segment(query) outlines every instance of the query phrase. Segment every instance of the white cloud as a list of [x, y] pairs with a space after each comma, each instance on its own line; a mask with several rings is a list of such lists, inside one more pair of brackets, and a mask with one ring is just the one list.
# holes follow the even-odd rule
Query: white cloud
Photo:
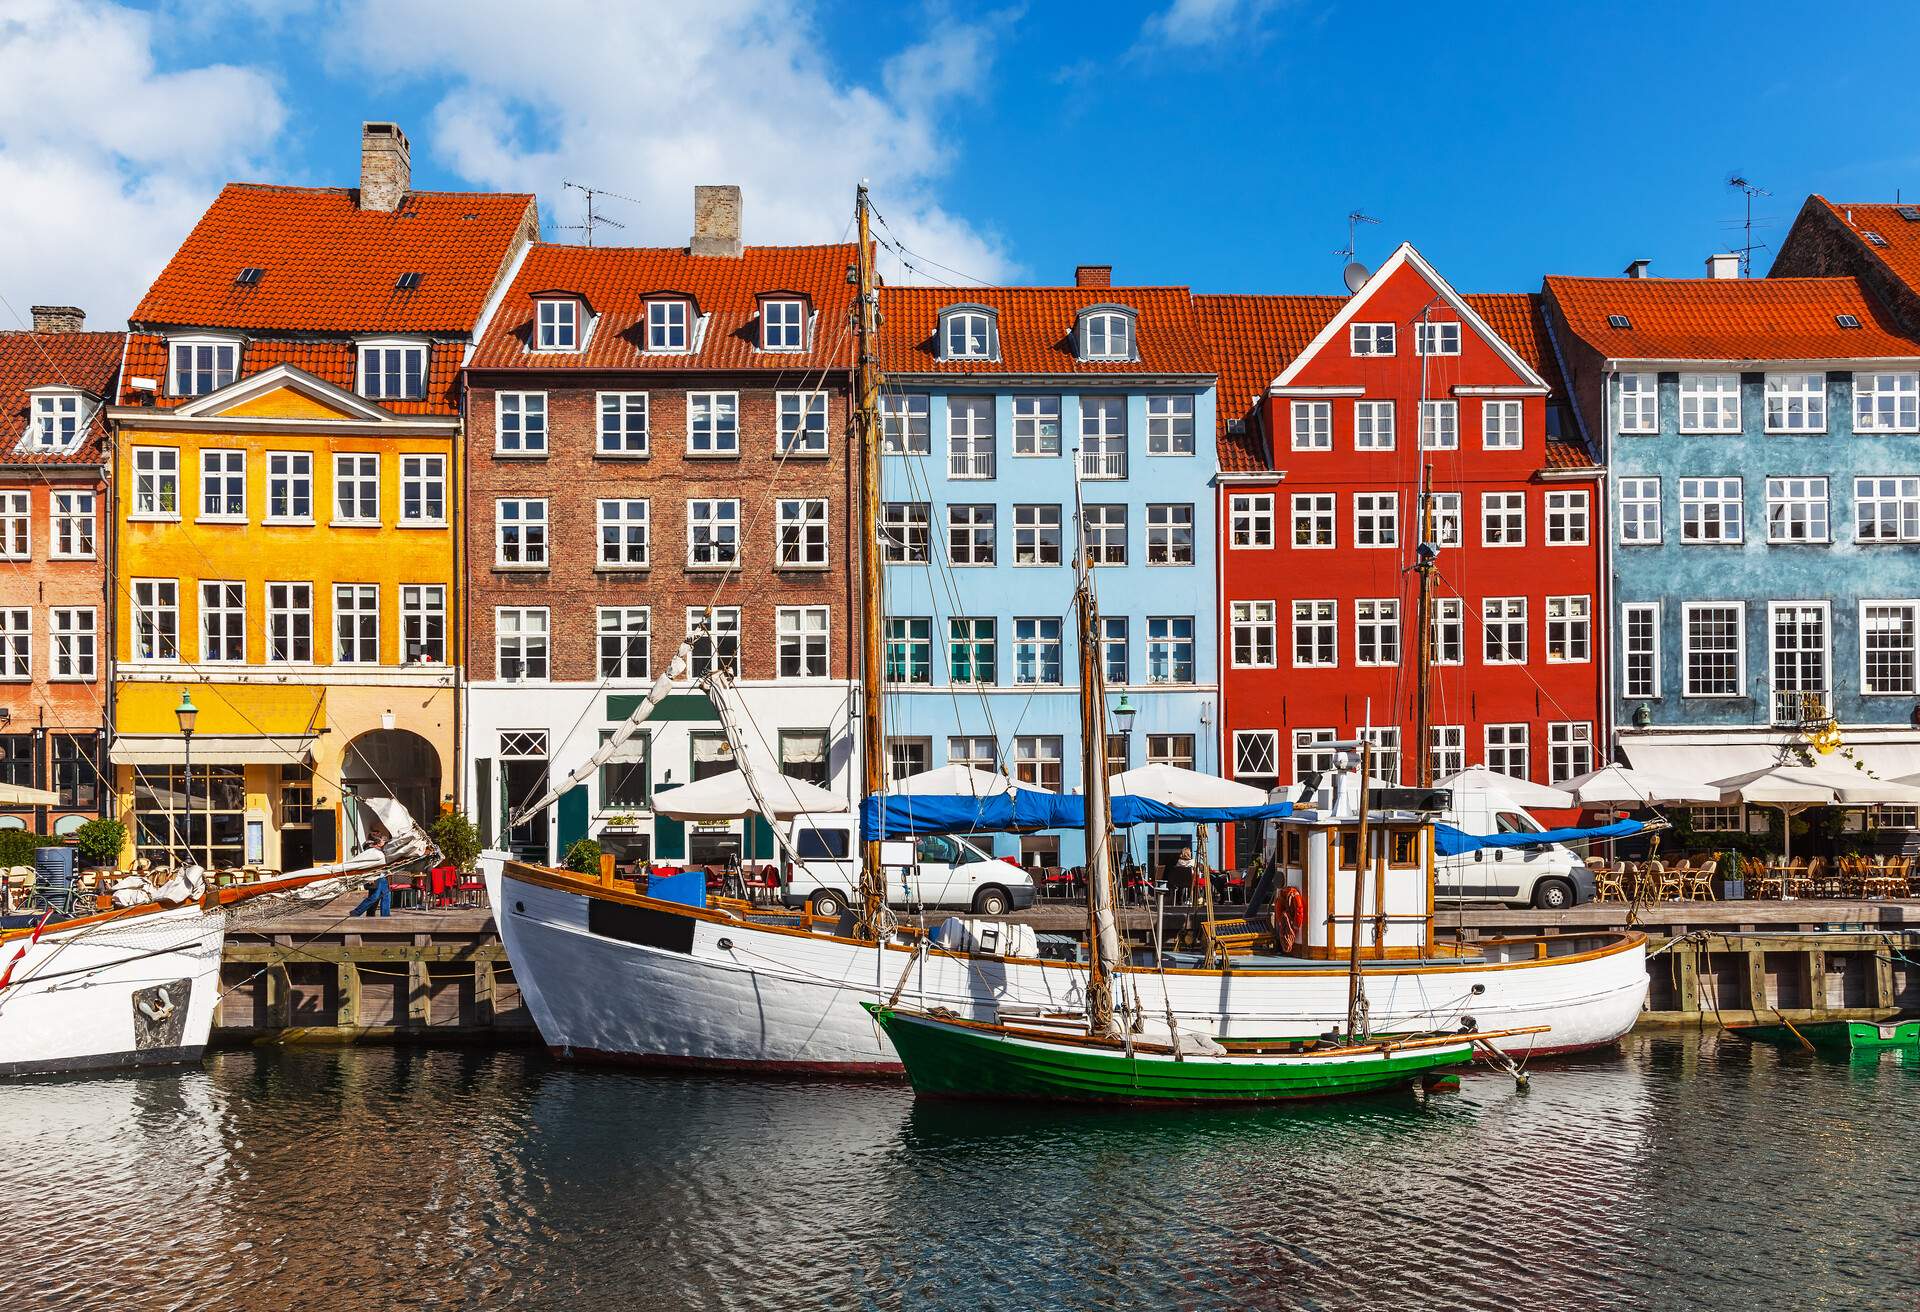
[[272, 79], [257, 69], [217, 64], [177, 70], [162, 69], [155, 60], [153, 16], [99, 0], [9, 0], [0, 18], [0, 232], [0, 291], [23, 317], [31, 303], [77, 304], [89, 312], [89, 327], [118, 327], [225, 180], [247, 174], [278, 138], [287, 114]]
[[535, 191], [548, 224], [579, 222], [581, 198], [560, 188], [564, 178], [639, 198], [640, 205], [609, 201], [601, 211], [627, 225], [600, 240], [642, 244], [682, 244], [691, 229], [691, 189], [698, 183], [734, 182], [743, 186], [745, 239], [754, 244], [832, 242], [847, 232], [856, 181], [869, 178], [877, 206], [901, 242], [932, 260], [989, 280], [1007, 275], [1010, 263], [1001, 242], [940, 203], [938, 185], [950, 161], [954, 104], [985, 90], [1003, 14], [971, 22], [937, 21], [925, 39], [887, 59], [877, 79], [858, 79], [835, 67], [800, 0], [700, 0], [699, 4], [611, 7], [574, 0], [534, 8], [509, 0], [426, 0], [400, 8], [367, 0], [342, 0], [332, 36], [334, 59], [397, 82], [426, 78], [445, 83], [425, 134], [438, 161], [479, 187]]
[[1256, 35], [1265, 19], [1282, 4], [1282, 0], [1173, 0], [1167, 8], [1149, 17], [1142, 28], [1141, 43], [1192, 48], [1218, 46], [1230, 40]]

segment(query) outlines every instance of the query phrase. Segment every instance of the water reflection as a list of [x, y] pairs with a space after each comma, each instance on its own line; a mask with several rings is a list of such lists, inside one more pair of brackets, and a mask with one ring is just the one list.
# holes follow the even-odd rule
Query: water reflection
[[93, 1308], [682, 1307], [1512, 1307], [1519, 1296], [1533, 1306], [1881, 1306], [1913, 1286], [1920, 1194], [1912, 1164], [1920, 1064], [1832, 1062], [1691, 1035], [1632, 1041], [1621, 1055], [1537, 1067], [1528, 1093], [1500, 1075], [1471, 1075], [1457, 1096], [1211, 1112], [916, 1103], [901, 1087], [804, 1082], [763, 1084], [565, 1068], [531, 1051], [264, 1049], [217, 1053], [202, 1070], [8, 1085], [0, 1137], [0, 1306]]

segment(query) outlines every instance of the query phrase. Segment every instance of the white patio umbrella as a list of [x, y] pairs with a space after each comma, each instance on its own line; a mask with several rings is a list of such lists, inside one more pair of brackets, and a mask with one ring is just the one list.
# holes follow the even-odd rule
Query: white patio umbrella
[[1714, 781], [1722, 801], [1774, 807], [1782, 813], [1783, 859], [1791, 860], [1791, 816], [1811, 807], [1833, 805], [1841, 801], [1835, 789], [1809, 776], [1813, 774], [1812, 768], [1777, 765]]
[[1718, 802], [1721, 798], [1720, 788], [1708, 783], [1694, 783], [1618, 765], [1610, 765], [1564, 781], [1559, 787], [1573, 796], [1578, 805], [1592, 807], [1604, 807], [1621, 805], [1647, 805], [1664, 802]]
[[[653, 810], [657, 815], [684, 820], [731, 820], [761, 813], [742, 773], [737, 769], [699, 780], [681, 787], [655, 791]], [[845, 812], [849, 807], [846, 799], [810, 783], [784, 775], [761, 772], [756, 775], [772, 819], [788, 819], [804, 814]]]
[[1265, 805], [1269, 799], [1266, 791], [1226, 779], [1163, 763], [1153, 763], [1114, 775], [1109, 782], [1112, 795], [1130, 795], [1177, 806], [1212, 807]]
[[0, 783], [0, 806], [10, 807], [33, 806], [55, 806], [59, 804], [59, 796], [56, 792], [8, 783]]
[[1461, 790], [1497, 793], [1525, 808], [1564, 809], [1575, 806], [1576, 802], [1572, 794], [1559, 788], [1549, 787], [1495, 772], [1483, 766], [1473, 766], [1439, 781], [1439, 786]]
[[957, 763], [951, 763], [895, 780], [884, 789], [891, 796], [969, 796], [977, 798], [996, 796], [1018, 789], [1040, 792], [1048, 791], [1027, 783], [1011, 780], [1004, 775]]

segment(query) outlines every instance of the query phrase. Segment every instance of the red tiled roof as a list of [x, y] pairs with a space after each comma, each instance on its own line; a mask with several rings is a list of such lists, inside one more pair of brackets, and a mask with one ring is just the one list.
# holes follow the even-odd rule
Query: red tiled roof
[[[529, 252], [472, 358], [472, 368], [602, 369], [699, 371], [752, 369], [779, 371], [849, 368], [855, 356], [849, 310], [853, 294], [845, 273], [857, 260], [857, 245], [746, 247], [740, 257], [691, 256], [684, 248], [633, 248], [540, 244]], [[585, 298], [596, 317], [582, 352], [532, 352], [527, 349], [534, 318], [533, 293], [571, 290]], [[661, 292], [691, 297], [706, 321], [698, 350], [685, 353], [643, 353], [647, 298]], [[811, 302], [814, 318], [810, 350], [795, 353], [757, 350], [759, 295], [778, 291], [797, 293]]]
[[[1840, 225], [1850, 230], [1862, 249], [1878, 260], [1897, 278], [1920, 293], [1920, 220], [1910, 220], [1898, 214], [1900, 209], [1915, 210], [1912, 206], [1888, 204], [1837, 204], [1817, 194], [1808, 200], [1829, 210]], [[1884, 244], [1876, 244], [1864, 235], [1869, 232], [1876, 234]]]
[[[341, 340], [288, 340], [254, 337], [242, 344], [238, 376], [252, 376], [283, 364], [294, 366], [349, 392], [357, 390], [358, 359], [354, 342]], [[158, 335], [137, 332], [129, 335], [125, 368], [120, 380], [120, 405], [148, 405], [170, 410], [194, 398], [167, 395], [168, 362], [165, 341]], [[459, 341], [435, 341], [429, 345], [427, 395], [419, 401], [381, 400], [376, 404], [395, 414], [448, 416], [459, 414], [458, 372], [464, 347]], [[158, 393], [134, 390], [132, 378], [150, 378], [160, 383]]]
[[[1258, 471], [1267, 468], [1266, 456], [1254, 430], [1253, 417], [1271, 382], [1305, 349], [1345, 303], [1345, 297], [1293, 295], [1200, 295], [1193, 297], [1196, 316], [1218, 380], [1216, 406], [1218, 460], [1224, 472]], [[1241, 421], [1238, 431], [1231, 431], [1230, 424]]]
[[0, 333], [0, 464], [98, 464], [101, 460], [100, 441], [105, 428], [98, 408], [92, 417], [87, 438], [72, 455], [30, 454], [17, 448], [31, 418], [29, 388], [54, 385], [74, 386], [109, 404], [113, 400], [114, 378], [120, 366], [125, 333], [116, 332], [35, 333], [17, 331]]
[[[1086, 375], [1213, 375], [1213, 360], [1203, 340], [1189, 291], [1183, 287], [957, 287], [884, 287], [880, 293], [883, 322], [878, 342], [882, 370], [895, 373]], [[1080, 309], [1097, 304], [1116, 304], [1137, 311], [1137, 361], [1080, 361], [1072, 341]], [[957, 304], [979, 304], [997, 312], [1000, 359], [941, 361], [935, 352], [940, 309]]]
[[[1552, 399], [1562, 405], [1571, 424], [1574, 409], [1544, 319], [1544, 297], [1537, 293], [1474, 293], [1463, 296], [1470, 306], [1551, 387]], [[1557, 438], [1550, 435], [1545, 442], [1548, 469], [1593, 468], [1595, 462], [1583, 443], [1571, 434]]]
[[[535, 221], [534, 198], [526, 194], [411, 192], [395, 212], [360, 210], [355, 189], [294, 187], [233, 183], [225, 187], [159, 276], [131, 317], [134, 326], [172, 326], [313, 332], [469, 333], [478, 320], [518, 234]], [[236, 285], [235, 276], [249, 266], [264, 270], [255, 286]], [[399, 291], [395, 282], [407, 272], [422, 274], [417, 290]]]
[[[1920, 344], [1901, 335], [1893, 320], [1854, 277], [1735, 279], [1594, 278], [1549, 276], [1544, 283], [1573, 333], [1607, 358], [1673, 361], [1822, 360], [1920, 356]], [[1850, 313], [1863, 325], [1857, 329], [1840, 328], [1836, 316]], [[1625, 315], [1630, 326], [1623, 329], [1609, 326], [1608, 315]]]

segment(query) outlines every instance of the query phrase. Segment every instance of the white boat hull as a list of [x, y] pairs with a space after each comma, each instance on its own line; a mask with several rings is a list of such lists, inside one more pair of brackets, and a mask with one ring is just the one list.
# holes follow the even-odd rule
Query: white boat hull
[[0, 1076], [32, 1075], [197, 1061], [206, 1048], [216, 1007], [226, 919], [223, 909], [191, 904], [49, 930], [36, 943], [22, 937], [0, 942], [0, 972], [13, 963], [9, 983], [0, 990]]
[[[524, 868], [486, 863], [486, 873], [497, 924], [520, 990], [548, 1047], [561, 1057], [784, 1071], [882, 1074], [901, 1069], [891, 1047], [859, 1003], [891, 997], [922, 1010], [941, 1006], [970, 1019], [993, 1020], [1002, 1006], [1074, 1009], [1082, 1006], [1086, 969], [1070, 964], [890, 948], [645, 904], [629, 925], [589, 927], [590, 893]], [[1532, 940], [1508, 962], [1491, 948], [1488, 959], [1439, 964], [1373, 963], [1364, 974], [1375, 1032], [1449, 1030], [1468, 1018], [1483, 1031], [1547, 1025], [1551, 1032], [1507, 1041], [1514, 1053], [1566, 1052], [1609, 1045], [1630, 1031], [1645, 1003], [1645, 940], [1637, 935], [1595, 936], [1593, 950], [1570, 952], [1585, 940], [1557, 941], [1565, 955], [1535, 961]], [[1182, 1026], [1228, 1037], [1316, 1036], [1346, 1026], [1348, 973], [1335, 963], [1306, 963], [1271, 970], [1122, 972], [1149, 1016], [1171, 1010]]]

